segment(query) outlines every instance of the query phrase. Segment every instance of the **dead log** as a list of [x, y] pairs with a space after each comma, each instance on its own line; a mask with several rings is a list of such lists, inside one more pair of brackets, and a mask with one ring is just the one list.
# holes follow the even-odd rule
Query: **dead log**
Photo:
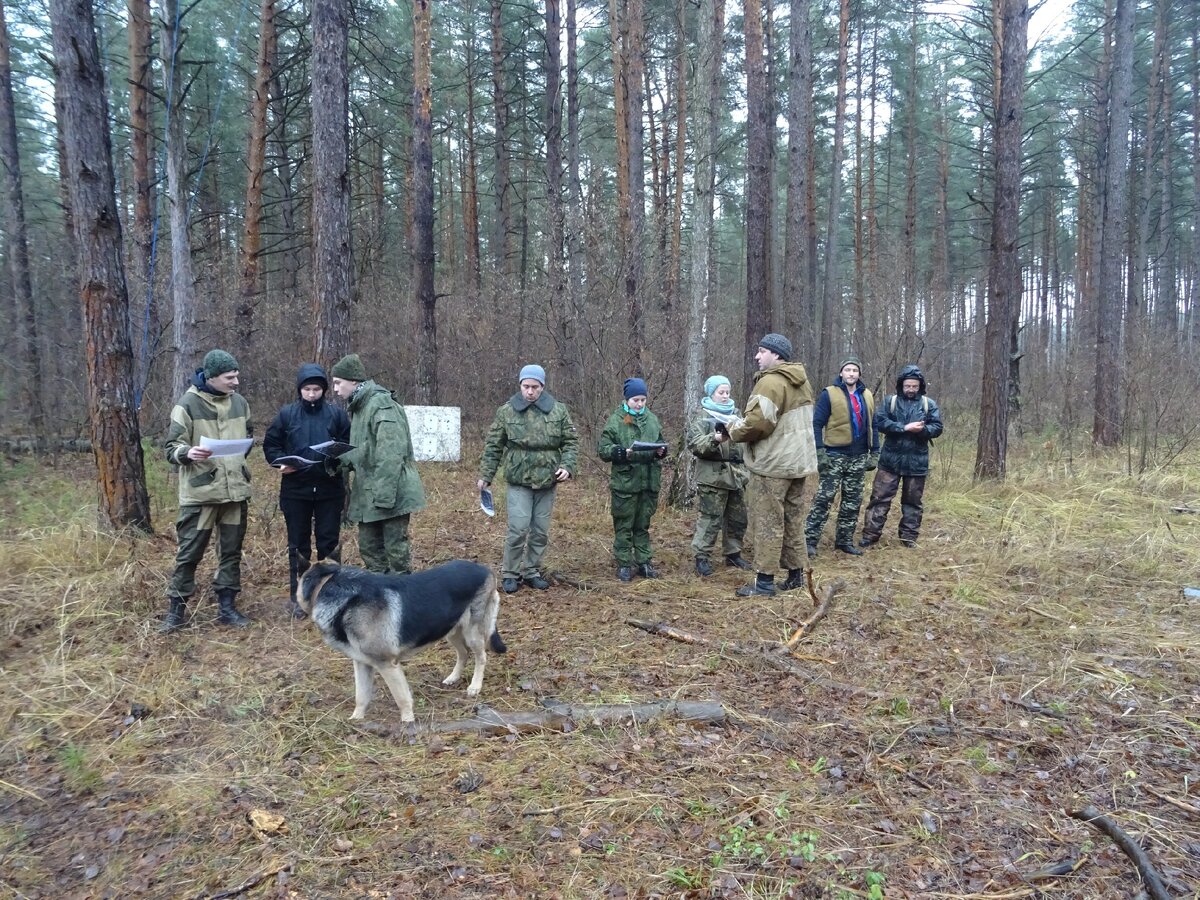
[[795, 647], [798, 642], [810, 634], [817, 624], [826, 616], [830, 609], [835, 595], [846, 588], [845, 580], [839, 578], [825, 588], [822, 596], [819, 599], [814, 589], [812, 567], [806, 570], [807, 589], [815, 607], [812, 614], [800, 624], [785, 646], [790, 650]]
[[403, 725], [395, 727], [372, 722], [359, 722], [358, 727], [365, 731], [389, 738], [427, 735], [466, 734], [497, 735], [549, 731], [571, 732], [580, 727], [617, 725], [630, 722], [639, 724], [668, 716], [688, 723], [714, 725], [724, 724], [727, 717], [723, 706], [717, 702], [667, 700], [643, 704], [610, 704], [592, 705], [566, 704], [547, 697], [542, 710], [503, 712], [481, 705], [475, 716], [464, 720]]
[[1092, 826], [1112, 839], [1134, 864], [1142, 880], [1145, 890], [1153, 900], [1171, 900], [1159, 875], [1145, 852], [1115, 821], [1104, 815], [1091, 803], [1079, 810], [1068, 810], [1069, 816]]

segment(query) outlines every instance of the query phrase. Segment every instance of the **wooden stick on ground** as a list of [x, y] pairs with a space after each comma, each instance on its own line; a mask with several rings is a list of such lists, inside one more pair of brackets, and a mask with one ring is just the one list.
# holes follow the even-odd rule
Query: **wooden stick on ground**
[[263, 872], [256, 876], [231, 889], [210, 895], [206, 893], [199, 894], [197, 900], [226, 900], [230, 898], [239, 896], [253, 889], [267, 880], [285, 872], [290, 874], [293, 870], [293, 864], [289, 862], [267, 871]]
[[801, 623], [785, 646], [790, 650], [795, 647], [797, 643], [812, 632], [818, 622], [822, 620], [830, 610], [834, 596], [846, 587], [845, 581], [839, 578], [824, 589], [823, 594], [819, 599], [814, 588], [812, 571], [811, 567], [806, 570], [808, 592], [815, 608], [812, 614]]
[[1104, 815], [1091, 803], [1079, 810], [1069, 810], [1067, 815], [1092, 826], [1112, 839], [1121, 850], [1131, 859], [1138, 871], [1146, 891], [1153, 900], [1171, 900], [1159, 875], [1145, 852], [1133, 839], [1110, 818]]

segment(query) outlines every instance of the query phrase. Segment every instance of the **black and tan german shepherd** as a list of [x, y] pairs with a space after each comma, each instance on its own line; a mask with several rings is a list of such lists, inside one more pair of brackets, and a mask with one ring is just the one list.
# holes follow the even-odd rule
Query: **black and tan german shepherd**
[[382, 575], [330, 562], [320, 562], [307, 570], [298, 583], [295, 600], [318, 627], [328, 645], [349, 657], [355, 665], [355, 706], [351, 719], [363, 719], [372, 695], [372, 669], [380, 673], [399, 707], [403, 722], [414, 722], [412, 695], [401, 664], [417, 650], [445, 637], [454, 647], [458, 661], [442, 684], [451, 686], [461, 679], [469, 650], [474, 656], [473, 676], [466, 692], [471, 698], [481, 694], [488, 642], [497, 654], [508, 650], [496, 628], [500, 600], [493, 573], [482, 565], [464, 560], [455, 560], [411, 575]]

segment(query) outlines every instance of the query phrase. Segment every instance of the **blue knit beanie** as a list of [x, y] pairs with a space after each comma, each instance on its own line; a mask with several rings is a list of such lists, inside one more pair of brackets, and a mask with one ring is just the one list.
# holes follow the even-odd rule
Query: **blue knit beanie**
[[626, 401], [635, 396], [648, 396], [648, 389], [645, 380], [637, 377], [625, 379], [624, 386], [624, 398]]
[[546, 382], [545, 370], [542, 366], [535, 364], [530, 364], [524, 366], [520, 371], [518, 382], [521, 382], [527, 379], [532, 379], [537, 381], [544, 386]]
[[715, 391], [722, 385], [731, 386], [731, 382], [726, 376], [720, 375], [713, 375], [706, 380], [704, 384], [704, 393], [706, 397], [712, 397]]

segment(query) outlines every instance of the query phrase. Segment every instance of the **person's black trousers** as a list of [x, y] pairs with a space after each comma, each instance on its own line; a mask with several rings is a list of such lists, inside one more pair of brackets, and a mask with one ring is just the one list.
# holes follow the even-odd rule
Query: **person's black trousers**
[[312, 550], [312, 538], [314, 534], [318, 561], [329, 559], [340, 561], [339, 547], [343, 496], [336, 496], [325, 499], [286, 497], [281, 496], [279, 503], [286, 524], [289, 560], [289, 570], [291, 593], [294, 598], [299, 578], [310, 565]]

